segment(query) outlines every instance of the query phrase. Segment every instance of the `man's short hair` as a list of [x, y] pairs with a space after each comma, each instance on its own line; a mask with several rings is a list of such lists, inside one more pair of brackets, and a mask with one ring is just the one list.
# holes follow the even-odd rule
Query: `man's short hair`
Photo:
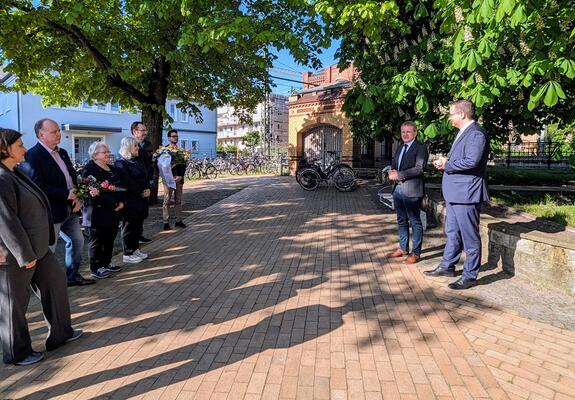
[[175, 129], [171, 129], [167, 132], [167, 136], [168, 138], [172, 136], [170, 135], [175, 132], [176, 133], [177, 133], [179, 132]]
[[468, 119], [474, 119], [475, 117], [475, 107], [471, 101], [467, 100], [459, 100], [452, 103], [451, 106], [452, 107], [461, 112], [463, 112]]
[[412, 121], [406, 121], [402, 123], [401, 128], [405, 127], [403, 126], [408, 126], [413, 128], [414, 132], [417, 132], [417, 128], [416, 124]]
[[46, 121], [50, 121], [56, 124], [57, 124], [56, 122], [49, 118], [42, 118], [35, 123], [34, 128], [35, 133], [38, 138], [40, 130], [42, 130], [43, 126], [43, 125]]
[[141, 123], [143, 126], [143, 122], [141, 121], [136, 121], [131, 124], [130, 132], [132, 133], [135, 129], [136, 131], [138, 127]]

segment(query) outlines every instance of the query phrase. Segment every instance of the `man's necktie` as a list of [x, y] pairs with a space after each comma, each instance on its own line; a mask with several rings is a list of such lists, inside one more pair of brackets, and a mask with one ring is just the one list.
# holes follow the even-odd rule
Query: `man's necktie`
[[405, 155], [406, 151], [407, 153], [408, 145], [406, 144], [404, 144], [401, 152], [399, 158], [398, 166], [398, 170], [400, 170], [401, 164]]

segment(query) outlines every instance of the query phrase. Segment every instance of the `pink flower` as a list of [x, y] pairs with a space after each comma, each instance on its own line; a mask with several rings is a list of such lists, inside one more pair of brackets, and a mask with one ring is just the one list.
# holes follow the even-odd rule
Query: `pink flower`
[[112, 184], [109, 184], [107, 189], [110, 191], [112, 191], [112, 192], [116, 190], [116, 186]]
[[95, 197], [99, 195], [100, 194], [98, 189], [93, 187], [90, 187], [89, 190], [90, 195], [93, 197]]
[[104, 189], [108, 189], [109, 185], [109, 182], [106, 180], [105, 180], [99, 185]]

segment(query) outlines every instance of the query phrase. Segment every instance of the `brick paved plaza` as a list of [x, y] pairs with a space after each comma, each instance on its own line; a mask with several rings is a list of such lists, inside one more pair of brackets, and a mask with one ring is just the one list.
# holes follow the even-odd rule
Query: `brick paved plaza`
[[[521, 317], [518, 313], [486, 302], [479, 296], [482, 286], [460, 293], [445, 289], [446, 280], [424, 278], [422, 270], [435, 264], [441, 251], [421, 265], [407, 267], [384, 256], [396, 246], [395, 215], [380, 208], [366, 187], [348, 194], [325, 188], [310, 193], [300, 190], [293, 178], [261, 178], [228, 198], [186, 218], [188, 228], [175, 232], [160, 232], [144, 250], [151, 254], [151, 261], [126, 268], [112, 278], [92, 286], [70, 288], [74, 325], [87, 333], [81, 339], [47, 355], [45, 362], [29, 367], [0, 366], [0, 398], [85, 399], [99, 398], [200, 399], [466, 399], [470, 398], [515, 399], [575, 399], [575, 333]], [[46, 329], [36, 304], [29, 315], [36, 349], [42, 349]], [[440, 230], [428, 232], [428, 239], [441, 240]]]

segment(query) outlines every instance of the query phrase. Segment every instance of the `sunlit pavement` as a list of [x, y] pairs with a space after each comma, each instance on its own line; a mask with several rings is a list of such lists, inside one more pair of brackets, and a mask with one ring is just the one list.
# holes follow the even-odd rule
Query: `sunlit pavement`
[[[126, 265], [123, 271], [92, 286], [70, 288], [74, 326], [87, 332], [83, 338], [48, 354], [44, 362], [28, 367], [0, 366], [0, 398], [61, 398], [240, 399], [464, 399], [468, 398], [575, 399], [575, 333], [525, 319], [511, 311], [492, 306], [469, 292], [451, 292], [439, 281], [423, 277], [421, 266], [406, 266], [384, 255], [396, 246], [395, 215], [380, 208], [367, 188], [342, 194], [331, 187], [304, 193], [291, 178], [261, 178], [226, 199], [186, 218], [187, 229], [160, 233], [144, 249], [151, 258], [142, 264]], [[30, 316], [35, 349], [42, 349], [46, 328], [35, 305]], [[438, 229], [427, 234], [442, 236]]]

